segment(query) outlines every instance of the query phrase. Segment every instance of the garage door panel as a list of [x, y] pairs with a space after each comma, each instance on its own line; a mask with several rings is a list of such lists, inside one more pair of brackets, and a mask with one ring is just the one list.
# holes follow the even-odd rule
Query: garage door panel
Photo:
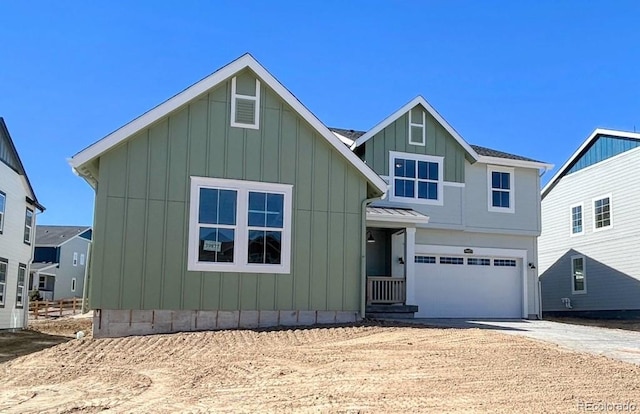
[[521, 265], [520, 260], [516, 261], [516, 267], [508, 266], [513, 263], [513, 259], [509, 259], [505, 262], [496, 262], [504, 266], [495, 266], [492, 258], [490, 266], [469, 265], [465, 259], [464, 264], [446, 264], [460, 262], [447, 257], [442, 261], [439, 256], [435, 263], [415, 263], [415, 297], [419, 310], [416, 316], [420, 317], [501, 318], [517, 318], [522, 317], [522, 288]]

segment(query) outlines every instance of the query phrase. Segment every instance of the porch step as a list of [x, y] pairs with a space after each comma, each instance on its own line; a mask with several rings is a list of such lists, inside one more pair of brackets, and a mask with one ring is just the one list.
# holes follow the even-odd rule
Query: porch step
[[366, 317], [369, 318], [404, 319], [410, 319], [414, 318], [414, 314], [418, 311], [418, 306], [414, 305], [402, 305], [394, 304], [392, 305], [367, 305], [365, 311]]

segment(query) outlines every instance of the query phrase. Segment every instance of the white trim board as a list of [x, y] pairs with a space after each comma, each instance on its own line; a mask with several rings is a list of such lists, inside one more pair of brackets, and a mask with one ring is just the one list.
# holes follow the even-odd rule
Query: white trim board
[[251, 69], [257, 76], [289, 105], [363, 175], [367, 178], [372, 185], [382, 193], [386, 192], [386, 183], [356, 155], [332, 132], [252, 56], [247, 53], [147, 112], [76, 154], [69, 161], [69, 165], [82, 176], [81, 167], [148, 127], [155, 122], [217, 86], [245, 68]]

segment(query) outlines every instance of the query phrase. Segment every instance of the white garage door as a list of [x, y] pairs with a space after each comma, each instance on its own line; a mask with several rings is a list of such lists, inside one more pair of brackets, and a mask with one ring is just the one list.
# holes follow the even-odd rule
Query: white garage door
[[523, 293], [522, 284], [522, 264], [520, 259], [508, 258], [466, 257], [443, 255], [429, 255], [417, 254], [415, 266], [415, 297], [419, 310], [416, 317], [447, 318], [521, 318]]

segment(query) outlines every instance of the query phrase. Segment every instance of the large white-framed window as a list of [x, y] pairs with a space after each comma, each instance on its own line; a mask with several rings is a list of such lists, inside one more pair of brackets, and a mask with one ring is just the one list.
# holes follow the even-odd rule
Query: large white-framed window
[[587, 292], [586, 281], [586, 264], [585, 257], [581, 255], [571, 256], [571, 272], [572, 294], [583, 294]]
[[0, 191], [0, 234], [4, 233], [3, 232], [4, 225], [4, 221], [6, 206], [6, 195], [4, 192]]
[[290, 273], [291, 247], [292, 185], [201, 177], [191, 177], [188, 266], [188, 270], [199, 271], [269, 273]]
[[8, 260], [0, 257], [0, 307], [4, 307], [6, 299], [6, 290], [7, 292], [6, 286], [7, 278], [8, 264]]
[[78, 254], [79, 253], [75, 252], [74, 251], [73, 256], [72, 262], [73, 266], [77, 266], [78, 264]]
[[22, 308], [24, 305], [26, 292], [25, 288], [26, 272], [26, 265], [19, 262], [17, 279], [16, 302], [16, 308]]
[[584, 233], [583, 212], [584, 208], [583, 203], [581, 203], [570, 206], [570, 235], [573, 236], [585, 234]]
[[612, 201], [611, 195], [606, 195], [593, 199], [593, 213], [594, 217], [593, 226], [594, 231], [598, 231], [606, 229], [612, 226]]
[[443, 167], [444, 157], [405, 153], [390, 151], [389, 167], [390, 181], [390, 201], [426, 204], [443, 205]]
[[426, 146], [426, 114], [424, 110], [422, 110], [420, 106], [416, 106], [416, 107], [410, 110], [408, 114], [408, 141], [410, 145]]
[[[252, 92], [247, 84], [238, 85], [238, 80], [235, 75], [231, 81], [231, 126], [235, 127], [255, 129], [259, 129], [259, 116], [260, 94], [260, 82], [256, 77], [255, 82], [255, 88]], [[242, 86], [242, 90], [239, 92], [240, 86]]]
[[488, 210], [494, 212], [501, 212], [514, 213], [515, 209], [514, 196], [515, 192], [514, 185], [514, 169], [507, 167], [487, 165], [488, 179]]
[[31, 239], [33, 223], [33, 217], [34, 213], [31, 209], [27, 207], [25, 213], [24, 239], [24, 243], [29, 244], [31, 244]]

